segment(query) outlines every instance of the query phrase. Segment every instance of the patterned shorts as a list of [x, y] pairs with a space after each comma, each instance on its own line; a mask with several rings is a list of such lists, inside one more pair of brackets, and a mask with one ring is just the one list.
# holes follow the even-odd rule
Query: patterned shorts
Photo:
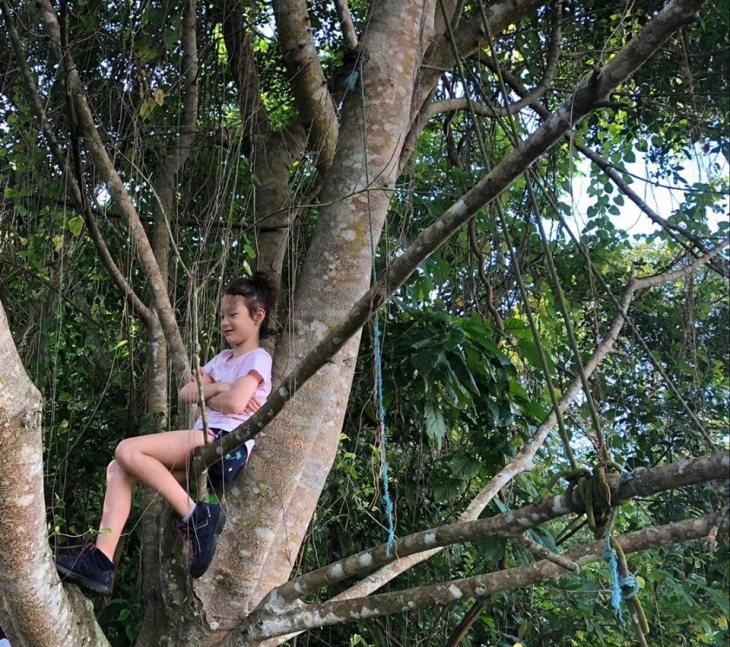
[[[208, 481], [213, 488], [219, 488], [224, 485], [229, 485], [236, 477], [241, 469], [246, 465], [249, 455], [248, 449], [245, 444], [227, 454], [219, 461], [208, 467]], [[228, 434], [228, 431], [210, 427], [209, 432], [214, 440], [218, 440]]]

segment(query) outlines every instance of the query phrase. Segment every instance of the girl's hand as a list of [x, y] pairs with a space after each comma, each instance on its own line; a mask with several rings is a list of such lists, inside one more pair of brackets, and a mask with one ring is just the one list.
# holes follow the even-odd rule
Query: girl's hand
[[262, 404], [256, 397], [257, 396], [252, 396], [249, 400], [244, 410], [244, 414], [245, 413], [253, 415], [255, 413], [261, 408]]
[[[202, 367], [199, 374], [200, 376], [200, 382], [203, 384], [212, 384], [214, 381], [208, 372], [207, 373]], [[198, 380], [197, 373], [194, 369], [191, 374], [190, 381], [197, 384]]]

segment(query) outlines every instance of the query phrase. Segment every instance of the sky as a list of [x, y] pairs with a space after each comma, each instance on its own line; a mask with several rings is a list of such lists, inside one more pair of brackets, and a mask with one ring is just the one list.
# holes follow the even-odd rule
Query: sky
[[[635, 163], [626, 165], [626, 170], [634, 176], [634, 181], [630, 188], [660, 216], [666, 219], [681, 205], [685, 198], [685, 186], [668, 186], [665, 179], [660, 184], [641, 180], [651, 176], [652, 166], [648, 161], [640, 159]], [[715, 176], [720, 175], [727, 180], [730, 176], [730, 168], [724, 157], [718, 155], [708, 156], [697, 151], [693, 159], [686, 161], [684, 175], [690, 185], [698, 181], [708, 181], [713, 166]], [[610, 216], [617, 228], [621, 228], [632, 235], [643, 235], [657, 230], [659, 226], [655, 224], [627, 198], [619, 216]], [[587, 195], [589, 162], [586, 162], [579, 170], [583, 176], [574, 179], [572, 191], [573, 195], [574, 233], [579, 233], [587, 221], [586, 210], [592, 204], [593, 198]], [[710, 226], [715, 230], [720, 219], [727, 221], [730, 217], [727, 198], [724, 214], [709, 214]]]

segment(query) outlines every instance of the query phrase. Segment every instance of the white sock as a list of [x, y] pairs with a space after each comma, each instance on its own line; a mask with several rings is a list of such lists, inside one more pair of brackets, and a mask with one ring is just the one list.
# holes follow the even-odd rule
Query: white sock
[[194, 502], [188, 513], [183, 517], [182, 521], [184, 522], [188, 522], [191, 518], [196, 508], [196, 504]]

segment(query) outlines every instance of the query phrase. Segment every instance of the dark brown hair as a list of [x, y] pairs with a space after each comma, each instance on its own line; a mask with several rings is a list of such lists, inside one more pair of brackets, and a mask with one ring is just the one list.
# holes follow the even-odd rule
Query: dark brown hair
[[274, 333], [269, 329], [270, 321], [270, 313], [277, 305], [279, 292], [278, 283], [272, 275], [261, 271], [255, 271], [251, 277], [238, 278], [231, 281], [225, 289], [223, 294], [230, 296], [239, 296], [243, 298], [250, 315], [253, 317], [259, 308], [264, 308], [265, 316], [261, 324], [259, 335], [262, 339]]

